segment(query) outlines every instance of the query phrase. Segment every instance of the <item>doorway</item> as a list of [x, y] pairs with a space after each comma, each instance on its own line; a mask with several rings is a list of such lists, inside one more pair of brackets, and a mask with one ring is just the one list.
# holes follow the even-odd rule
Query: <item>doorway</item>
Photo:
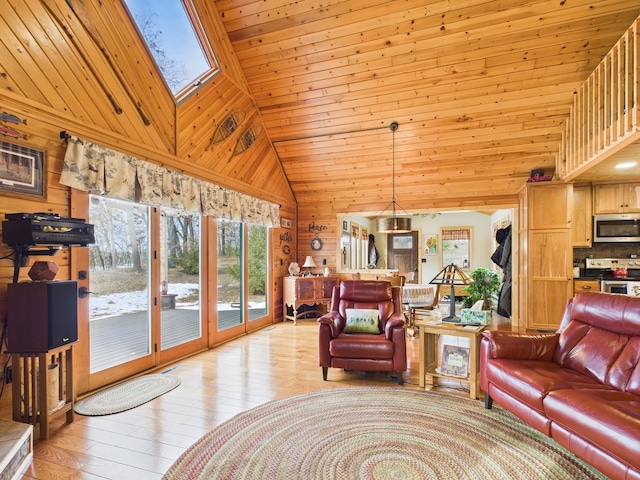
[[420, 283], [418, 276], [418, 244], [418, 231], [413, 231], [406, 233], [392, 233], [387, 235], [387, 265], [389, 269], [397, 269], [400, 275], [410, 276], [406, 274], [413, 273], [413, 279], [407, 279], [407, 283]]

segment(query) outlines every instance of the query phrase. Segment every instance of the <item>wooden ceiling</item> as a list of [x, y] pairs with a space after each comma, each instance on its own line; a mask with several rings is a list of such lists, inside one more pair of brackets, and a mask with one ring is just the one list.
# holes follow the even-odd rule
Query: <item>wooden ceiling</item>
[[575, 91], [640, 13], [638, 0], [451, 0], [427, 2], [423, 0], [296, 0], [215, 0], [215, 5], [238, 59], [266, 131], [283, 166], [301, 210], [330, 209], [339, 212], [379, 212], [392, 200], [392, 134], [388, 126], [395, 120], [400, 125], [395, 137], [395, 198], [402, 209], [412, 212], [450, 208], [514, 205], [517, 192], [535, 168], [553, 170], [565, 119], [568, 115]]

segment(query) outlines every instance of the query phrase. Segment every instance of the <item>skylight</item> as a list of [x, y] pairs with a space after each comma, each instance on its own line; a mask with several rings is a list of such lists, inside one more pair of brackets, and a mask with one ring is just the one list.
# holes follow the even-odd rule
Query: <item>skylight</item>
[[211, 47], [207, 42], [201, 25], [191, 0], [123, 0], [136, 24], [168, 86], [175, 97], [181, 97], [196, 88], [207, 78], [217, 71], [217, 66]]

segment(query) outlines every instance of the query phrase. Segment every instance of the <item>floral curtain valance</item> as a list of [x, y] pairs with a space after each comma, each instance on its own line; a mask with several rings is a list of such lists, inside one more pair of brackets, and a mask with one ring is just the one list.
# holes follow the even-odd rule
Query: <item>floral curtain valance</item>
[[65, 185], [73, 188], [146, 204], [171, 207], [224, 219], [263, 225], [267, 227], [280, 225], [278, 205], [173, 171], [167, 168], [124, 154], [76, 137], [69, 137], [60, 182]]

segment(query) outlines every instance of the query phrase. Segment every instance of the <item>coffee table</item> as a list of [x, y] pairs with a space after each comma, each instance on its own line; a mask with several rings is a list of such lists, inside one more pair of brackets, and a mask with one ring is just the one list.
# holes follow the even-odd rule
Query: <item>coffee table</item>
[[[420, 374], [419, 381], [420, 387], [429, 390], [438, 384], [438, 379], [441, 378], [464, 382], [469, 384], [469, 394], [471, 399], [477, 399], [479, 391], [478, 373], [479, 369], [479, 346], [482, 332], [486, 326], [464, 326], [432, 319], [416, 319], [415, 324], [419, 329]], [[438, 340], [440, 335], [447, 335], [468, 338], [470, 343], [468, 374], [466, 378], [437, 371], [438, 363]]]

